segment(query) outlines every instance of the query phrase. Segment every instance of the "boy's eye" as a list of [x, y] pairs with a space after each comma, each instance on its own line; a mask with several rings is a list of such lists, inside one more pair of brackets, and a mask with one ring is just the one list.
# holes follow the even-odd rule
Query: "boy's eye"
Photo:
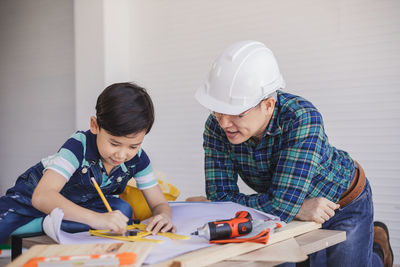
[[112, 146], [117, 146], [119, 145], [115, 143], [111, 143]]
[[133, 146], [133, 147], [130, 148], [132, 149], [137, 149], [137, 146]]

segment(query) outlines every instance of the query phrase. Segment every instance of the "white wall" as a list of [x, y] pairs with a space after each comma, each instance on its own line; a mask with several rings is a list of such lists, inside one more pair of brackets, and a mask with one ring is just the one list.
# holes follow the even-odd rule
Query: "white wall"
[[76, 130], [84, 130], [89, 128], [89, 120], [90, 116], [95, 115], [95, 106], [97, 97], [101, 92], [105, 85], [104, 81], [105, 77], [104, 54], [104, 14], [103, 1], [91, 0], [79, 1], [80, 0], [73, 0], [74, 10], [73, 14], [74, 28], [74, 44], [75, 52], [74, 56], [75, 60], [75, 104], [76, 106], [75, 121]]
[[74, 0], [75, 59], [75, 67], [76, 77], [75, 81], [76, 103], [76, 114], [75, 121], [76, 129], [88, 129], [90, 116], [95, 115], [95, 107], [98, 95], [102, 92], [105, 87], [116, 82], [129, 81], [131, 64], [130, 59], [130, 33], [131, 26], [129, 13], [130, 9], [129, 0]]
[[74, 66], [73, 4], [68, 0], [61, 0], [56, 2], [51, 0], [1, 0], [0, 5], [0, 126], [0, 195], [4, 194], [7, 189], [12, 186], [19, 175], [29, 167], [39, 162], [41, 158], [55, 153], [62, 144], [74, 131], [75, 102], [74, 97]]
[[[84, 129], [88, 128], [88, 116], [94, 114], [94, 103], [99, 92], [110, 83], [123, 80], [135, 81], [148, 88], [156, 107], [156, 123], [151, 133], [146, 137], [144, 146], [151, 158], [156, 169], [164, 172], [168, 180], [181, 190], [181, 199], [191, 195], [204, 194], [202, 135], [204, 120], [209, 113], [194, 100], [194, 92], [203, 81], [213, 60], [229, 44], [238, 40], [252, 39], [264, 42], [274, 51], [288, 85], [287, 91], [304, 96], [313, 101], [323, 114], [328, 135], [335, 146], [346, 150], [364, 166], [373, 188], [376, 218], [389, 224], [396, 263], [400, 263], [400, 208], [396, 195], [399, 190], [400, 144], [399, 72], [400, 68], [400, 2], [395, 0], [355, 0], [341, 1], [313, 0], [291, 1], [186, 0], [182, 1], [96, 0], [74, 1], [74, 17], [72, 17], [72, 1], [34, 1], [0, 1], [0, 120], [2, 127], [0, 141], [1, 148], [0, 188], [2, 192], [13, 182], [17, 174], [42, 156], [52, 153], [75, 128]], [[68, 90], [73, 84], [73, 69], [76, 73], [76, 90]], [[73, 49], [75, 45], [75, 69], [73, 65]], [[21, 102], [21, 94], [30, 100]]]
[[194, 92], [202, 82], [213, 60], [229, 44], [238, 40], [252, 39], [262, 41], [274, 51], [287, 83], [287, 91], [304, 96], [312, 101], [322, 112], [327, 132], [332, 144], [347, 151], [364, 166], [373, 189], [376, 218], [385, 222], [389, 225], [396, 262], [400, 263], [400, 206], [397, 195], [400, 190], [400, 102], [400, 2], [395, 0], [371, 1], [358, 0], [338, 1], [305, 0], [301, 1], [245, 1], [225, 0], [215, 1], [175, 0], [163, 1], [149, 0], [144, 1], [134, 1], [131, 7], [132, 37], [131, 59], [132, 69], [131, 77], [149, 88], [156, 107], [156, 122], [154, 128], [145, 141], [145, 147], [149, 153], [155, 168], [164, 171], [168, 179], [178, 186], [182, 194], [181, 200], [190, 195], [204, 194], [202, 135], [203, 125], [207, 112], [194, 99]]

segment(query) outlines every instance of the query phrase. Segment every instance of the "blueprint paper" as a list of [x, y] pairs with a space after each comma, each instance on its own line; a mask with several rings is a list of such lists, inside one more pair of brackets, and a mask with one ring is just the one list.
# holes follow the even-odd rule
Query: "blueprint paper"
[[[274, 220], [279, 221], [279, 217], [264, 213], [254, 209], [231, 202], [169, 202], [173, 215], [173, 224], [176, 226], [177, 234], [188, 235], [193, 232], [198, 228], [211, 221], [227, 219], [233, 218], [237, 211], [245, 210], [249, 212], [253, 219], [268, 220]], [[144, 262], [144, 264], [153, 264], [164, 261], [182, 254], [210, 246], [215, 244], [209, 244], [207, 239], [197, 236], [191, 236], [190, 240], [174, 240], [160, 236], [151, 236], [145, 238], [151, 238], [165, 240], [160, 244], [155, 244], [152, 250]], [[122, 242], [117, 240], [93, 236], [86, 232], [72, 234], [59, 230], [61, 222], [60, 217], [60, 213], [55, 214], [59, 216], [54, 216], [57, 220], [52, 220], [58, 227], [58, 241], [61, 244], [106, 243], [115, 242]], [[57, 228], [55, 225], [53, 228]], [[60, 220], [59, 225], [58, 220]]]
[[[176, 226], [178, 234], [189, 235], [205, 224], [211, 221], [227, 219], [233, 218], [237, 211], [241, 211], [244, 210], [249, 212], [253, 219], [268, 220], [275, 220], [279, 221], [279, 217], [273, 216], [245, 206], [231, 202], [170, 202], [173, 214], [173, 224]], [[150, 253], [144, 262], [144, 264], [154, 264], [185, 253], [214, 245], [208, 243], [208, 240], [198, 236], [191, 236], [191, 240], [169, 240], [164, 237], [165, 242], [161, 244], [157, 244]]]

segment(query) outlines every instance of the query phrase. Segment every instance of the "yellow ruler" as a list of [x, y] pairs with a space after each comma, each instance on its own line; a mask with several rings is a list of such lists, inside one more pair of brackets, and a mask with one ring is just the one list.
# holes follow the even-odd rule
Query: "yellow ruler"
[[[164, 241], [162, 240], [143, 238], [152, 234], [152, 231], [146, 231], [146, 225], [142, 223], [138, 224], [127, 225], [127, 231], [126, 235], [118, 235], [114, 233], [110, 230], [89, 230], [89, 233], [94, 236], [96, 236], [108, 238], [115, 239], [123, 241], [138, 242], [146, 242], [161, 243]], [[176, 234], [168, 232], [164, 233], [159, 232], [157, 235], [167, 237], [171, 239], [185, 240], [190, 239], [190, 236]]]

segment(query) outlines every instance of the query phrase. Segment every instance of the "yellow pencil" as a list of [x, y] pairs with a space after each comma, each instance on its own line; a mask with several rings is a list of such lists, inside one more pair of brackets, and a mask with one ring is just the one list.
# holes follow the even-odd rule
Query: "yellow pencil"
[[112, 212], [112, 210], [109, 204], [101, 190], [95, 179], [92, 177], [91, 179], [96, 189], [102, 200], [108, 211], [108, 212]]

